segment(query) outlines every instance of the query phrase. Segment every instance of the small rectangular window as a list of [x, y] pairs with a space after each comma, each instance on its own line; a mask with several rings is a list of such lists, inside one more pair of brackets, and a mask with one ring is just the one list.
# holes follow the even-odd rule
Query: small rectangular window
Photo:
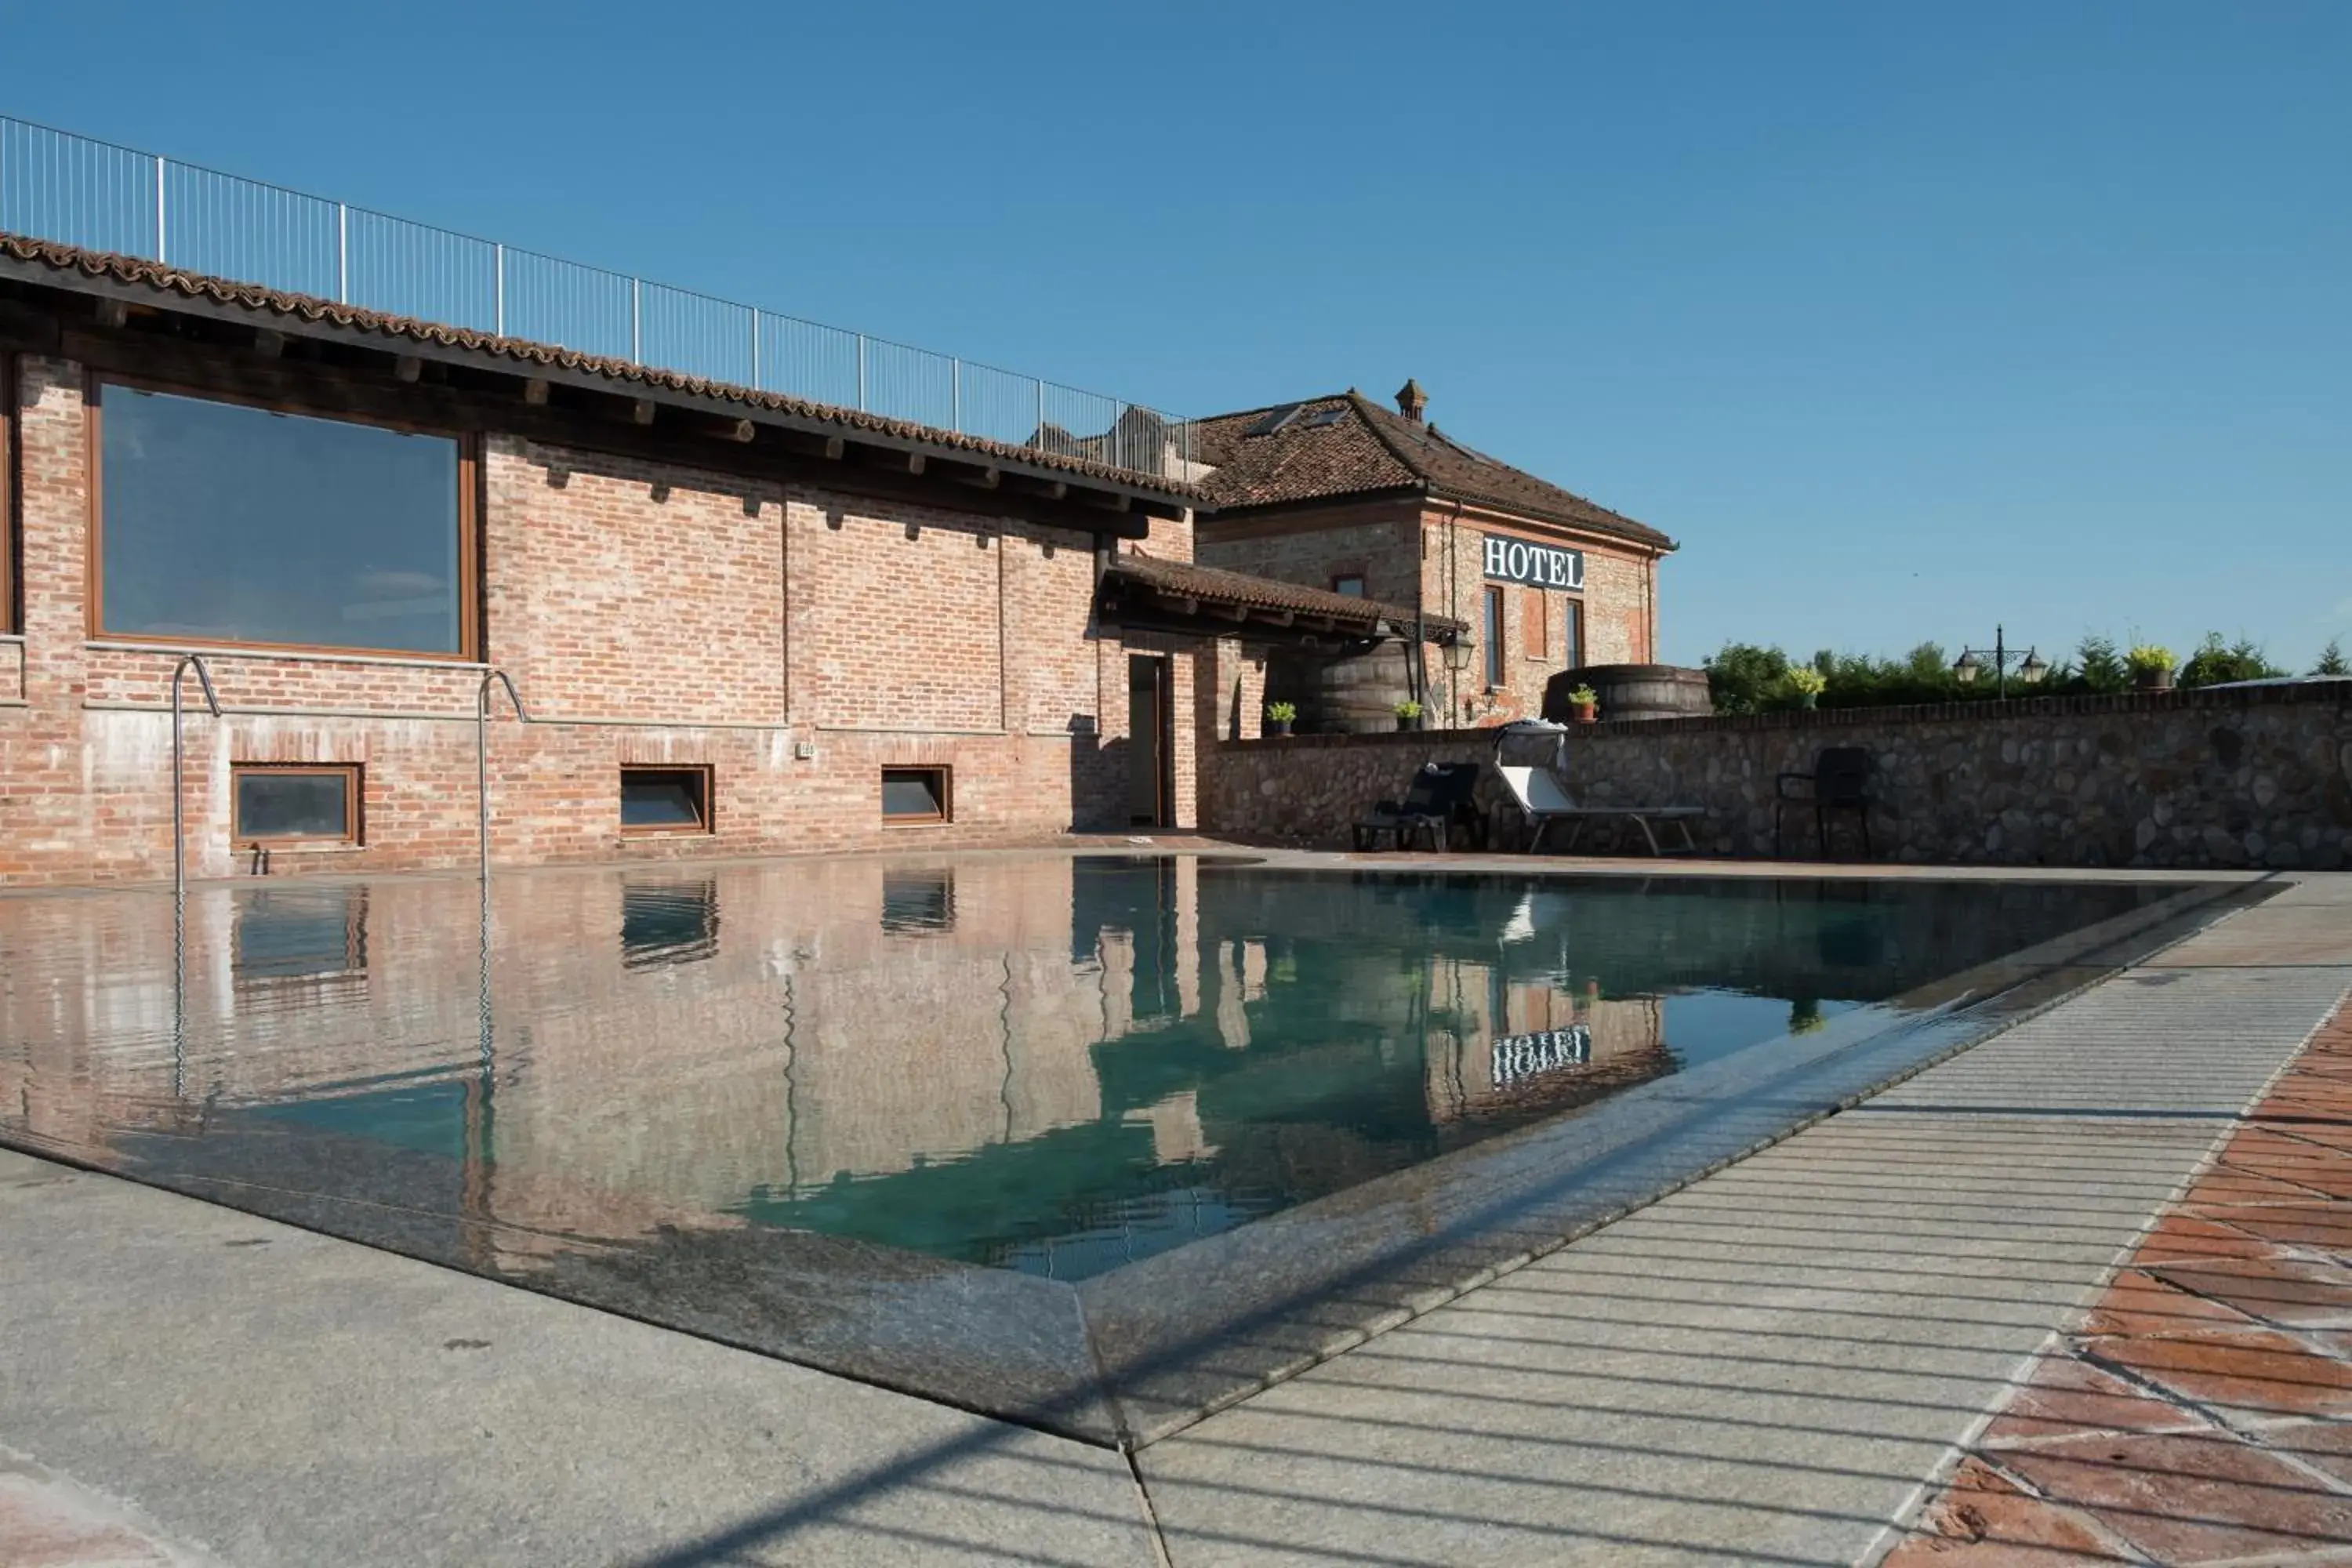
[[620, 775], [620, 811], [622, 830], [628, 833], [706, 832], [710, 830], [711, 771], [706, 766], [625, 768]]
[[1543, 590], [1531, 587], [1524, 590], [1522, 619], [1523, 652], [1528, 658], [1540, 659], [1549, 657], [1549, 620], [1547, 596]]
[[1341, 595], [1360, 598], [1366, 596], [1365, 579], [1360, 575], [1350, 574], [1336, 576], [1331, 579], [1332, 591]]
[[1584, 661], [1583, 638], [1583, 606], [1580, 600], [1564, 597], [1561, 601], [1566, 639], [1564, 657], [1567, 668], [1580, 668]]
[[296, 840], [357, 842], [360, 837], [360, 769], [358, 765], [265, 764], [233, 764], [232, 836], [236, 844]]
[[949, 769], [941, 767], [898, 767], [882, 769], [882, 801], [884, 820], [894, 823], [945, 822], [950, 819], [951, 803]]
[[1484, 589], [1484, 657], [1486, 683], [1490, 689], [1502, 688], [1505, 680], [1505, 652], [1503, 638], [1505, 634], [1503, 593], [1499, 587], [1490, 585]]

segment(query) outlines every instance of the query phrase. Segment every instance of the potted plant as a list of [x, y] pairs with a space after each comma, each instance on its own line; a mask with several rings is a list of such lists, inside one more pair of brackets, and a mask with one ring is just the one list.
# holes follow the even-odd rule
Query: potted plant
[[1597, 721], [1598, 704], [1597, 691], [1588, 684], [1579, 684], [1568, 693], [1568, 701], [1576, 722], [1591, 723]]
[[1296, 705], [1286, 700], [1266, 703], [1265, 710], [1265, 731], [1268, 736], [1288, 736], [1297, 713]]
[[1423, 705], [1418, 700], [1405, 700], [1395, 704], [1392, 710], [1396, 720], [1396, 728], [1400, 731], [1419, 730], [1423, 710]]
[[1793, 667], [1788, 673], [1787, 683], [1794, 694], [1799, 709], [1813, 710], [1827, 683], [1826, 677], [1817, 668], [1808, 664]]
[[2141, 644], [2132, 647], [2126, 657], [2136, 688], [2142, 690], [2168, 690], [2173, 687], [2175, 662], [2171, 651], [2158, 645]]

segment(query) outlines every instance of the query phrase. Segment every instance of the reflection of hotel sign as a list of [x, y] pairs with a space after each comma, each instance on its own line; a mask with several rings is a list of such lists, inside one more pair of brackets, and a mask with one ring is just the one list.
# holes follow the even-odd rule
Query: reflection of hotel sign
[[1496, 1089], [1509, 1088], [1537, 1076], [1568, 1067], [1587, 1065], [1591, 1060], [1591, 1035], [1588, 1026], [1580, 1025], [1559, 1030], [1499, 1037], [1494, 1042], [1490, 1058], [1492, 1084]]
[[1486, 578], [1546, 588], [1581, 590], [1583, 586], [1583, 557], [1580, 551], [1532, 543], [1514, 538], [1489, 534], [1483, 538]]

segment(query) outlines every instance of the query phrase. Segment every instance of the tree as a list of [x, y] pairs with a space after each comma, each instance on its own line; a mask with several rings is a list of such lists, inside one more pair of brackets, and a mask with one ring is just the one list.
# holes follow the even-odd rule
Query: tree
[[2180, 670], [2177, 680], [2181, 687], [2200, 687], [2237, 681], [2273, 679], [2288, 673], [2266, 661], [2259, 647], [2244, 637], [2233, 645], [2225, 645], [2219, 632], [2210, 632]]
[[2115, 641], [2109, 637], [2094, 634], [2084, 638], [2077, 651], [2080, 679], [2085, 690], [2092, 693], [2122, 692], [2131, 685], [2130, 672]]
[[2347, 662], [2337, 639], [2331, 639], [2324, 649], [2310, 673], [2315, 676], [2330, 676], [2336, 677], [2352, 676], [2352, 662]]
[[1715, 710], [1724, 713], [1755, 713], [1778, 700], [1782, 693], [1790, 661], [1780, 648], [1727, 642], [1717, 653], [1704, 661]]

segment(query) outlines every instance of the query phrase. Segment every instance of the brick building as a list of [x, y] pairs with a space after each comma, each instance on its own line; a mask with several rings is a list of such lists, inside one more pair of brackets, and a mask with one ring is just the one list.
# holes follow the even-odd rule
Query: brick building
[[0, 520], [0, 884], [165, 878], [173, 865], [172, 686], [186, 654], [205, 660], [186, 680], [184, 847], [192, 875], [226, 875], [266, 848], [278, 871], [465, 866], [478, 851], [477, 704], [502, 671], [529, 713], [520, 722], [499, 688], [488, 736], [492, 855], [509, 863], [1034, 840], [1070, 831], [1192, 824], [1200, 734], [1232, 683], [1195, 681], [1202, 648], [1243, 666], [1238, 646], [1421, 635], [1433, 625], [1404, 606], [1193, 566], [1193, 464], [1021, 447], [614, 361], [212, 279], [154, 263], [0, 234], [0, 440], [8, 480]]
[[1547, 680], [1578, 666], [1653, 663], [1657, 645], [1657, 564], [1676, 544], [1664, 533], [1469, 447], [1427, 421], [1427, 396], [1409, 380], [1393, 412], [1354, 391], [1206, 419], [1195, 437], [1204, 505], [1195, 543], [1199, 560], [1217, 566], [1411, 606], [1416, 615], [1466, 623], [1473, 654], [1412, 674], [1433, 719], [1492, 724], [1540, 712]]

